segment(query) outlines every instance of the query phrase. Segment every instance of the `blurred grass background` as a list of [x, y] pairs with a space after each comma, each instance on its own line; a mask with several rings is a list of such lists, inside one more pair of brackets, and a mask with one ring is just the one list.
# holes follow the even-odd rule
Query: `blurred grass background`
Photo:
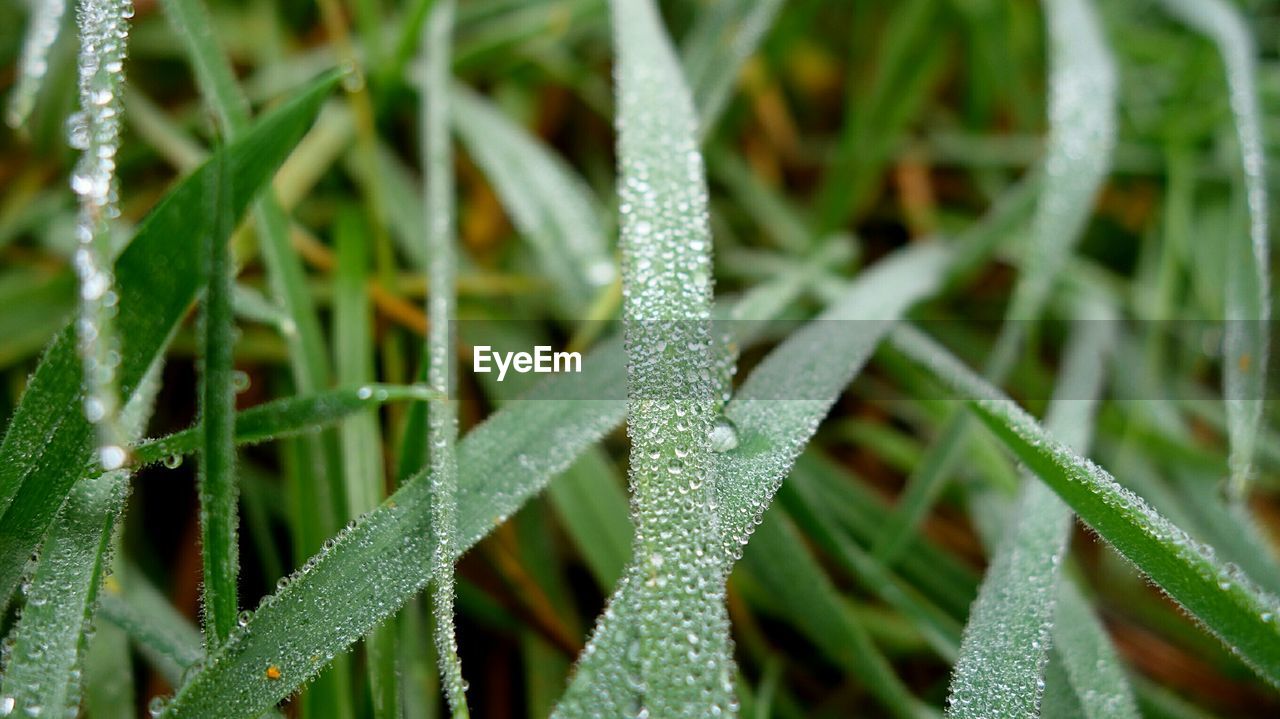
[[[744, 69], [706, 143], [718, 294], [734, 293], [800, 267], [814, 289], [788, 312], [802, 318], [822, 305], [822, 287], [908, 242], [963, 230], [1036, 167], [1045, 130], [1045, 42], [1040, 7], [1027, 0], [790, 1]], [[325, 2], [209, 2], [212, 29], [256, 110], [356, 51], [365, 71], [327, 111], [275, 182], [294, 223], [291, 240], [306, 268], [306, 287], [319, 309], [333, 381], [360, 376], [399, 383], [416, 377], [424, 328], [415, 46], [423, 3], [359, 0]], [[1119, 140], [1111, 174], [1081, 247], [1086, 266], [1122, 299], [1130, 316], [1148, 319], [1208, 319], [1222, 316], [1220, 239], [1247, 226], [1223, 70], [1214, 48], [1143, 0], [1097, 2], [1120, 73]], [[459, 567], [460, 639], [479, 716], [545, 715], [630, 549], [620, 431], [464, 558]], [[836, 588], [840, 610], [865, 627], [913, 692], [940, 705], [951, 666], [912, 621], [884, 605], [837, 555], [835, 540], [870, 546], [892, 500], [949, 406], [891, 388], [911, 380], [882, 362], [858, 379], [797, 470], [843, 509], [834, 528], [818, 524], [785, 488], [779, 502]], [[603, 0], [468, 0], [460, 3], [454, 53], [455, 75], [560, 153], [607, 205], [615, 195], [608, 13]], [[74, 109], [75, 40], [69, 11], [33, 116], [22, 132], [0, 128], [0, 411], [7, 418], [42, 347], [74, 311], [73, 234], [76, 202], [65, 181], [74, 157], [65, 140], [67, 115]], [[1082, 530], [1072, 550], [1150, 714], [1157, 716], [1277, 716], [1280, 698]], [[750, 549], [730, 582], [730, 609], [749, 708], [761, 706], [779, 716], [873, 716], [848, 656], [819, 642]], [[137, 221], [173, 181], [205, 154], [215, 134], [178, 41], [156, 1], [138, 0], [129, 52], [126, 133], [118, 160], [125, 224]], [[485, 174], [460, 143], [457, 162], [461, 237], [460, 318], [529, 320], [531, 330], [568, 341], [577, 329], [552, 301], [557, 289], [534, 260]], [[346, 519], [307, 517], [296, 443], [243, 451], [243, 604], [250, 606]], [[197, 618], [200, 560], [193, 468], [147, 469], [134, 482], [123, 553], [189, 619]], [[926, 521], [918, 548], [895, 571], [962, 623], [985, 558], [971, 518], [982, 488], [1013, 477], [1009, 461], [995, 457], [967, 467]], [[251, 226], [237, 234], [240, 406], [295, 393], [285, 341], [275, 325], [264, 267]], [[1195, 515], [1196, 494], [1162, 478], [1169, 465], [1191, 466], [1205, 483], [1225, 475], [1224, 429], [1214, 413], [1188, 410], [1195, 441], [1176, 452], [1132, 423], [1121, 401], [1104, 409], [1098, 446], [1103, 460], [1139, 455], [1155, 486], [1170, 485], [1172, 505]], [[919, 313], [947, 329], [946, 342], [979, 365], [994, 335], [997, 319], [1013, 280], [1006, 247], [1018, 242], [1020, 225], [968, 276]], [[1280, 164], [1280, 5], [1241, 1], [1259, 49], [1258, 79], [1272, 187]], [[195, 413], [194, 322], [174, 342], [151, 436], [187, 427]], [[1192, 352], [1140, 334], [1133, 365], [1201, 389], [1218, 386], [1214, 369]], [[402, 677], [430, 709], [439, 703], [421, 606], [400, 613]], [[414, 418], [392, 405], [370, 431], [388, 487], [414, 465], [399, 441]], [[22, 2], [0, 3], [0, 92], [12, 87], [26, 13]], [[665, 2], [664, 15], [691, 68], [709, 41], [694, 31], [707, 3]], [[1274, 543], [1280, 520], [1275, 471], [1280, 448], [1269, 434], [1253, 508]], [[474, 424], [514, 390], [463, 378], [462, 426]], [[1028, 356], [1007, 386], [1040, 410], [1052, 361]], [[164, 679], [135, 656], [139, 698], [168, 692]], [[590, 305], [601, 318], [615, 315], [619, 298], [606, 288]], [[342, 318], [342, 307], [372, 307], [368, 331]], [[292, 710], [315, 716], [350, 716], [331, 706], [303, 701]], [[347, 690], [360, 694], [364, 675], [339, 661]]]

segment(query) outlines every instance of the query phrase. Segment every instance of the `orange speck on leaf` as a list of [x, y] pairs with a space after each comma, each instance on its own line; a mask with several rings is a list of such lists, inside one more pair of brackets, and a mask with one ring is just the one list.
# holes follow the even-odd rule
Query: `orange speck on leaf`
[[1250, 369], [1252, 358], [1250, 354], [1246, 353], [1241, 355], [1238, 360], [1239, 371], [1246, 372]]
[[265, 671], [266, 678], [270, 680], [278, 680], [282, 678], [281, 670], [276, 665], [269, 665]]

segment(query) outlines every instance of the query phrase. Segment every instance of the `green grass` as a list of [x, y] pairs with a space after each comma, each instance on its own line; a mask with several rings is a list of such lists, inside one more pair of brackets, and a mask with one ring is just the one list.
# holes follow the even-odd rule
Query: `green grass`
[[[904, 2], [577, 0], [326, 0], [320, 3], [41, 1], [1, 11], [0, 58], [7, 125], [0, 146], [0, 532], [0, 716], [406, 718], [489, 716], [1263, 717], [1280, 713], [1280, 583], [1277, 416], [1268, 401], [1272, 176], [1280, 133], [1280, 14], [1251, 0]], [[474, 371], [472, 347], [520, 351], [543, 345], [582, 352], [582, 372], [496, 375]]]

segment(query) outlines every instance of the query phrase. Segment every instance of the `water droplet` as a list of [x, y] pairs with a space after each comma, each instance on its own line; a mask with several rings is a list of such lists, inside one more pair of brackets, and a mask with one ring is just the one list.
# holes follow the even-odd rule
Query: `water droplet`
[[727, 452], [736, 448], [739, 443], [738, 433], [734, 424], [726, 416], [718, 418], [710, 433], [710, 446], [713, 451], [719, 453]]
[[126, 459], [126, 452], [122, 447], [115, 445], [107, 445], [100, 448], [99, 452], [101, 465], [107, 471], [118, 469], [123, 466]]

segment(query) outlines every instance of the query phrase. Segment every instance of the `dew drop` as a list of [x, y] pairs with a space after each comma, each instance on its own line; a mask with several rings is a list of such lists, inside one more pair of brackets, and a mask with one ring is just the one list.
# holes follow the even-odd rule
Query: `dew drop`
[[727, 452], [736, 448], [739, 443], [738, 432], [733, 423], [726, 416], [718, 418], [710, 434], [710, 446], [713, 451], [719, 453]]

